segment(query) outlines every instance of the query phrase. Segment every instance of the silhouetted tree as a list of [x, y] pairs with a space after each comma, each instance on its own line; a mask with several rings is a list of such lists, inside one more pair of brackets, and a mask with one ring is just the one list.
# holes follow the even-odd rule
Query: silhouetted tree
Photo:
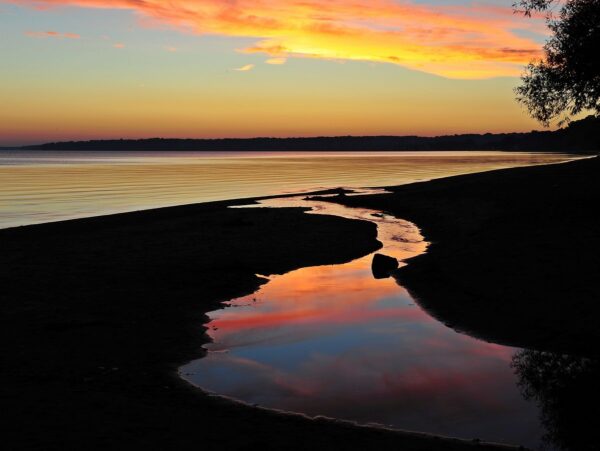
[[600, 449], [600, 439], [598, 432], [600, 425], [600, 388], [597, 383], [600, 378], [600, 362], [594, 359], [529, 350], [522, 350], [513, 356], [512, 365], [518, 378], [518, 383], [525, 398], [536, 401], [541, 411], [541, 421], [546, 431], [544, 439], [553, 448], [572, 451], [596, 451]]
[[[563, 121], [585, 110], [591, 110], [598, 115], [600, 111], [600, 59], [598, 55], [600, 47], [600, 0], [520, 0], [514, 4], [515, 10], [529, 16], [534, 12], [546, 12], [548, 26], [553, 34], [545, 44], [543, 59], [530, 63], [522, 77], [523, 84], [516, 88], [517, 100], [526, 106], [532, 116], [547, 127], [551, 120], [563, 115]], [[553, 10], [553, 5], [560, 9], [557, 14]]]

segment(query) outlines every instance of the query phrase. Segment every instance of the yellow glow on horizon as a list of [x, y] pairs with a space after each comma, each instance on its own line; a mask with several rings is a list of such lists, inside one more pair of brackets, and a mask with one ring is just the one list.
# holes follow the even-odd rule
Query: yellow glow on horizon
[[[217, 90], [210, 82], [196, 87], [159, 85], [146, 87], [124, 84], [120, 86], [89, 85], [76, 87], [62, 81], [28, 89], [28, 96], [22, 97], [20, 88], [6, 94], [3, 99], [11, 108], [0, 111], [0, 136], [5, 143], [16, 142], [32, 143], [56, 140], [111, 138], [176, 137], [182, 138], [223, 137], [354, 135], [435, 135], [459, 133], [527, 131], [539, 127], [522, 113], [512, 96], [512, 84], [508, 81], [483, 83], [481, 87], [461, 86], [467, 82], [448, 82], [432, 92], [429, 85], [421, 86], [410, 83], [400, 91], [385, 87], [386, 78], [373, 78], [373, 88], [368, 78], [361, 83], [340, 81], [338, 86], [331, 86], [332, 80], [316, 87], [312, 79], [292, 90], [293, 80], [280, 86], [273, 86], [279, 79], [270, 78], [260, 83], [265, 74], [255, 70], [243, 73], [229, 72], [234, 80], [225, 82]], [[357, 69], [340, 66], [337, 71], [347, 73]]]

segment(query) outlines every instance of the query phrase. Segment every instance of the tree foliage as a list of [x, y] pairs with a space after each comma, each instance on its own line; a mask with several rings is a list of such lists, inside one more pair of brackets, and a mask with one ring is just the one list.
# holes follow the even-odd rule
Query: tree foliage
[[553, 34], [545, 44], [543, 59], [529, 63], [522, 78], [522, 85], [516, 88], [517, 99], [526, 107], [532, 116], [546, 126], [554, 119], [562, 115], [564, 120], [588, 109], [598, 115], [600, 111], [600, 0], [567, 0], [559, 2], [552, 0], [522, 0], [514, 4], [515, 10], [529, 16], [536, 12], [545, 12], [548, 25]]
[[600, 426], [600, 392], [597, 381], [600, 377], [600, 360], [532, 350], [522, 350], [513, 356], [511, 365], [518, 378], [518, 384], [525, 398], [536, 402], [540, 410], [540, 420], [545, 429], [544, 441], [548, 444], [550, 449], [557, 449], [573, 451], [598, 451], [597, 431]]

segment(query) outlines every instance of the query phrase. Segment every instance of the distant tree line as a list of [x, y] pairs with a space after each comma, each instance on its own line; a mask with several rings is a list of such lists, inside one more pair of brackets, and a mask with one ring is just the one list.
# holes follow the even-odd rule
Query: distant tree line
[[297, 138], [204, 139], [166, 139], [158, 138], [134, 140], [104, 140], [61, 142], [23, 147], [23, 149], [44, 150], [131, 151], [410, 151], [489, 150], [522, 151], [566, 151], [595, 152], [600, 150], [600, 118], [590, 116], [581, 120], [571, 122], [568, 127], [554, 131], [534, 131], [527, 133], [479, 134], [468, 134], [433, 137], [404, 136], [332, 137]]

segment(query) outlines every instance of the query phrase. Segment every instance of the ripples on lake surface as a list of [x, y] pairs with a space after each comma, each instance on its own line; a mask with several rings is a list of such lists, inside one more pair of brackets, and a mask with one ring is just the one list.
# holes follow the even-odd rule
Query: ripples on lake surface
[[76, 152], [0, 151], [0, 228], [173, 205], [295, 192], [304, 192], [322, 188], [396, 185], [445, 176], [501, 168], [564, 161], [568, 156], [556, 154], [491, 152], [354, 152], [350, 153], [304, 152], [174, 152], [170, 153], [150, 152]]

